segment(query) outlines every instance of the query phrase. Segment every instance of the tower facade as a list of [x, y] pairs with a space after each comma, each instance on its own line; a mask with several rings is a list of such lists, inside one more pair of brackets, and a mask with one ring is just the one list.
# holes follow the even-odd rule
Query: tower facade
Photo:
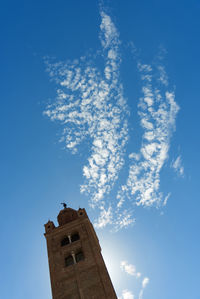
[[117, 297], [102, 256], [100, 244], [92, 224], [89, 219], [85, 210], [85, 209], [74, 210], [66, 207], [62, 210], [61, 210], [57, 218], [59, 225], [56, 227], [52, 221], [48, 221], [45, 225], [45, 234], [47, 246], [52, 293], [52, 299], [117, 299]]

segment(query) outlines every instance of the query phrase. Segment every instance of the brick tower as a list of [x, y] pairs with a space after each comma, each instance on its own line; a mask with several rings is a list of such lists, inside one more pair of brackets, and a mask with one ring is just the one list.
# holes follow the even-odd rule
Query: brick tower
[[52, 221], [48, 221], [45, 225], [45, 234], [47, 245], [52, 292], [52, 299], [117, 299], [116, 295], [101, 253], [101, 248], [97, 237], [93, 227], [86, 213], [85, 209], [76, 210], [69, 208], [68, 209], [64, 203], [64, 209], [62, 209], [57, 217], [59, 226], [57, 228]]

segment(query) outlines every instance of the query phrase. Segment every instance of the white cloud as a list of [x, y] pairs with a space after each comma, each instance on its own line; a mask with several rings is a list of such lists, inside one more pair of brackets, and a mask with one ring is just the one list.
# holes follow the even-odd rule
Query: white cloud
[[122, 206], [118, 202], [115, 214], [115, 219], [114, 223], [115, 227], [115, 231], [117, 231], [123, 228], [126, 228], [133, 225], [135, 223], [135, 219], [131, 210], [123, 209], [125, 210], [120, 211], [120, 207]]
[[[136, 271], [136, 267], [132, 264], [130, 264], [125, 260], [120, 262], [120, 266], [121, 270], [132, 276], [135, 276], [133, 277], [138, 278], [141, 284], [141, 290], [140, 288], [138, 299], [143, 299], [143, 296], [144, 290], [149, 283], [149, 278], [147, 277], [142, 278], [142, 274], [141, 273]], [[129, 291], [125, 290], [124, 289], [124, 293], [125, 295], [127, 292], [127, 297], [129, 293]], [[118, 298], [121, 299], [126, 298], [125, 296], [124, 298], [122, 293], [122, 297]], [[130, 296], [132, 296], [134, 295], [130, 292]], [[131, 298], [133, 297], [130, 297]]]
[[159, 78], [160, 82], [166, 86], [168, 85], [168, 77], [166, 73], [165, 69], [163, 65], [158, 65], [157, 67], [160, 75]]
[[[158, 68], [160, 75], [158, 79], [154, 78], [153, 66], [138, 63], [138, 69], [141, 74], [141, 79], [143, 83], [142, 91], [144, 96], [140, 98], [138, 106], [138, 113], [140, 117], [140, 124], [144, 131], [142, 138], [142, 142], [139, 154], [131, 154], [130, 158], [132, 159], [130, 164], [128, 177], [126, 183], [118, 193], [118, 199], [128, 197], [132, 200], [135, 200], [137, 205], [150, 206], [155, 205], [159, 206], [163, 200], [165, 205], [168, 199], [163, 199], [163, 195], [160, 191], [160, 173], [163, 166], [167, 159], [170, 146], [170, 138], [175, 127], [175, 121], [179, 108], [175, 101], [175, 97], [174, 92], [167, 90], [167, 79], [164, 67], [160, 65]], [[157, 86], [161, 84], [159, 88]]]
[[134, 159], [138, 161], [140, 160], [140, 154], [132, 153], [130, 154], [129, 155], [129, 159]]
[[149, 282], [149, 278], [147, 277], [145, 277], [142, 282], [142, 287], [139, 294], [139, 299], [143, 299], [143, 296], [144, 290], [148, 284]]
[[135, 298], [133, 294], [133, 293], [128, 290], [123, 290], [122, 295], [119, 299], [134, 299]]
[[[48, 105], [44, 113], [50, 120], [59, 122], [62, 126], [63, 130], [60, 141], [64, 143], [66, 148], [74, 154], [78, 152], [81, 144], [86, 141], [88, 149], [88, 155], [82, 170], [84, 180], [79, 191], [89, 196], [91, 207], [99, 209], [100, 214], [95, 223], [96, 227], [101, 228], [109, 224], [114, 226], [116, 230], [127, 227], [134, 224], [133, 211], [127, 203], [129, 199], [137, 205], [150, 206], [154, 204], [158, 206], [163, 200], [163, 196], [160, 190], [160, 173], [167, 158], [170, 146], [170, 138], [175, 126], [176, 115], [179, 109], [175, 101], [175, 94], [168, 89], [168, 79], [164, 68], [160, 62], [157, 68], [159, 75], [155, 78], [154, 68], [148, 64], [138, 63], [138, 69], [143, 83], [142, 90], [142, 96], [139, 100], [138, 107], [138, 113], [143, 133], [139, 153], [132, 152], [129, 156], [129, 172], [126, 182], [121, 186], [115, 199], [112, 203], [106, 198], [114, 186], [125, 163], [126, 148], [129, 136], [128, 118], [129, 112], [124, 94], [119, 71], [121, 62], [119, 34], [115, 25], [107, 14], [101, 9], [100, 39], [101, 45], [100, 57], [104, 57], [103, 71], [95, 66], [96, 53], [88, 59], [82, 56], [78, 61], [53, 63], [47, 62], [47, 70], [49, 74], [56, 82], [58, 86], [56, 99], [53, 104]], [[181, 174], [184, 170], [179, 160], [173, 162], [173, 168]], [[165, 197], [163, 204], [167, 203], [167, 197]]]
[[[96, 224], [99, 227], [103, 227], [112, 221], [115, 222], [115, 218], [110, 215], [112, 215], [111, 206], [107, 209], [105, 207], [104, 197], [109, 193], [118, 177], [119, 172], [124, 164], [124, 157], [125, 149], [128, 139], [128, 134], [127, 115], [128, 113], [126, 101], [123, 95], [123, 89], [119, 77], [119, 67], [121, 59], [119, 52], [119, 35], [115, 26], [110, 17], [102, 11], [101, 12], [100, 39], [105, 60], [104, 73], [102, 73], [84, 57], [79, 61], [64, 63], [47, 63], [48, 71], [51, 77], [55, 79], [59, 86], [57, 93], [57, 97], [54, 104], [48, 106], [44, 113], [53, 121], [59, 121], [63, 127], [63, 134], [61, 141], [65, 143], [66, 148], [74, 153], [78, 152], [80, 144], [86, 140], [90, 144], [89, 155], [87, 161], [83, 167], [83, 172], [84, 182], [81, 186], [80, 192], [87, 194], [90, 198], [90, 203], [92, 207], [98, 206], [100, 209], [100, 217]], [[120, 220], [117, 216], [118, 225], [122, 227], [127, 225], [131, 222], [128, 216]]]
[[171, 193], [168, 193], [168, 194], [165, 198], [163, 202], [163, 206], [166, 206], [170, 196], [171, 196]]
[[141, 276], [141, 273], [136, 271], [136, 267], [134, 265], [130, 264], [126, 261], [121, 261], [120, 266], [121, 270], [126, 272], [128, 274], [132, 276], [134, 276], [138, 278]]
[[100, 26], [101, 32], [101, 38], [100, 38], [103, 48], [111, 48], [108, 53], [108, 57], [112, 59], [114, 59], [116, 58], [116, 54], [113, 50], [113, 45], [119, 44], [119, 35], [117, 30], [114, 24], [109, 16], [102, 11], [101, 12], [102, 21]]
[[142, 299], [143, 297], [144, 290], [143, 287], [140, 291], [138, 299]]
[[112, 224], [113, 219], [112, 221], [113, 216], [112, 214], [111, 207], [107, 208], [109, 209], [107, 210], [102, 206], [101, 205], [100, 210], [101, 210], [100, 215], [97, 220], [94, 224], [95, 227], [98, 228], [102, 228], [109, 224]]
[[145, 277], [142, 282], [142, 287], [145, 288], [149, 282], [149, 278], [147, 277]]
[[175, 171], [178, 175], [183, 177], [184, 175], [184, 168], [182, 164], [182, 159], [180, 155], [171, 163], [171, 166]]

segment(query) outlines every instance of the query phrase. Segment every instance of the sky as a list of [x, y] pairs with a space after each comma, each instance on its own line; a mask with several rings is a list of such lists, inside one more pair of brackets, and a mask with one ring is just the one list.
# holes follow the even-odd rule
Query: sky
[[1, 1], [1, 74], [1, 148], [1, 186], [0, 190], [1, 204], [1, 244], [0, 297], [6, 299], [38, 299], [51, 298], [48, 262], [44, 232], [44, 225], [50, 218], [57, 225], [56, 217], [62, 207], [60, 203], [65, 202], [74, 209], [84, 207], [97, 232], [106, 264], [119, 299], [199, 299], [200, 266], [199, 213], [200, 206], [199, 199], [199, 117], [200, 21], [199, 16], [200, 4], [197, 0], [185, 1], [132, 0], [99, 1], [95, 0], [23, 1]]

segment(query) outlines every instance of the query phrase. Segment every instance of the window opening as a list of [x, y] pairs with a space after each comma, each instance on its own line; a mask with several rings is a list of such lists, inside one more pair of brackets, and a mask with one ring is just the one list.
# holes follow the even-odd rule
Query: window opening
[[65, 266], [67, 267], [74, 264], [74, 261], [72, 256], [71, 255], [65, 258]]
[[82, 260], [84, 260], [84, 256], [82, 251], [78, 252], [75, 256], [75, 258], [77, 263]]
[[67, 236], [65, 237], [61, 240], [61, 246], [64, 246], [69, 244], [70, 242], [68, 237]]
[[72, 235], [71, 238], [71, 242], [74, 242], [80, 239], [80, 237], [78, 233], [76, 233]]

